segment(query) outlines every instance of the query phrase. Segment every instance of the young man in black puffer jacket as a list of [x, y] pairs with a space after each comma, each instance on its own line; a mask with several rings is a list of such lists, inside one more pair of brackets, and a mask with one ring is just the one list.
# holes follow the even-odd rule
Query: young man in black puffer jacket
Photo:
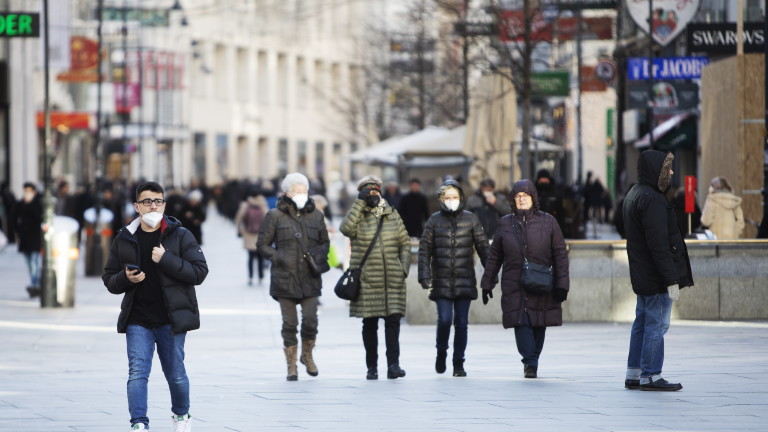
[[150, 429], [147, 414], [148, 380], [156, 346], [163, 371], [170, 388], [172, 418], [176, 432], [191, 430], [189, 382], [184, 365], [184, 348], [186, 332], [200, 328], [200, 319], [195, 287], [204, 281], [208, 273], [206, 260], [192, 233], [183, 227], [177, 219], [164, 215], [165, 203], [163, 188], [156, 182], [147, 182], [137, 188], [134, 206], [140, 216], [118, 232], [112, 244], [108, 261], [102, 279], [110, 293], [124, 294], [117, 326], [118, 332], [126, 334], [129, 369], [127, 388], [129, 410], [133, 430]]
[[418, 261], [418, 279], [423, 288], [429, 291], [429, 298], [436, 303], [438, 316], [436, 344], [437, 354], [435, 368], [437, 373], [445, 372], [449, 337], [452, 322], [455, 326], [453, 360], [454, 376], [465, 377], [466, 373], [463, 366], [465, 350], [467, 345], [468, 315], [471, 301], [478, 298], [477, 282], [475, 274], [474, 255], [476, 250], [484, 266], [487, 258], [488, 240], [481, 222], [475, 214], [464, 210], [465, 198], [462, 187], [455, 180], [449, 180], [442, 184], [438, 191], [440, 210], [432, 215], [427, 222], [420, 243]]

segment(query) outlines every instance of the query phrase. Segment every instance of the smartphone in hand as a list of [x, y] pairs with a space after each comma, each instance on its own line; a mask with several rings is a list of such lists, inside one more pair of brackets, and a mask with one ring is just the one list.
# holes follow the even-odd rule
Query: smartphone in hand
[[140, 267], [138, 265], [130, 264], [126, 264], [126, 266], [125, 266], [128, 270], [133, 272], [134, 275], [137, 275], [142, 272], [141, 271]]

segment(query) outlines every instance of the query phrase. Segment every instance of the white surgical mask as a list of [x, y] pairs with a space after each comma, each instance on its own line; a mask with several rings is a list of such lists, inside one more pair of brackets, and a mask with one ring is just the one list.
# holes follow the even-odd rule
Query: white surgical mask
[[308, 200], [308, 195], [306, 194], [299, 194], [295, 195], [291, 198], [296, 205], [299, 210], [303, 209], [306, 204]]
[[163, 214], [158, 212], [149, 212], [142, 215], [142, 221], [148, 225], [152, 228], [156, 228], [163, 218]]
[[457, 211], [460, 205], [460, 200], [446, 200], [444, 203], [446, 207], [447, 208], [451, 211]]

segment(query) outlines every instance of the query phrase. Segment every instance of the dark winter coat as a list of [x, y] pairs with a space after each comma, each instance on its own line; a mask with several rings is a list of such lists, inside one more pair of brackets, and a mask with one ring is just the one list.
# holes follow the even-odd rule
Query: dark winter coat
[[[314, 275], [309, 268], [298, 241], [303, 241], [304, 248], [308, 251], [319, 251], [318, 255], [327, 256], [329, 245], [329, 239], [323, 213], [317, 210], [311, 198], [300, 211], [289, 197], [281, 196], [277, 202], [277, 207], [268, 212], [262, 224], [257, 243], [257, 250], [265, 258], [272, 261], [270, 291], [270, 295], [275, 299], [284, 298], [299, 299], [321, 296], [322, 282], [320, 276]], [[300, 238], [295, 237], [297, 233], [301, 234]]]
[[677, 284], [681, 287], [693, 286], [693, 279], [686, 245], [678, 225], [674, 207], [667, 199], [663, 191], [668, 187], [670, 179], [669, 171], [674, 157], [658, 151], [650, 150], [641, 153], [638, 163], [638, 182], [628, 193], [624, 199], [622, 213], [627, 246], [631, 284], [634, 292], [639, 295], [652, 295], [666, 292], [668, 286]]
[[42, 245], [42, 234], [41, 227], [43, 216], [43, 210], [40, 196], [38, 193], [29, 203], [22, 200], [18, 201], [14, 209], [13, 224], [16, 233], [18, 246], [18, 251], [24, 253], [31, 253], [40, 252]]
[[[205, 279], [208, 273], [206, 260], [200, 247], [196, 242], [193, 235], [173, 217], [165, 216], [161, 223], [160, 242], [166, 250], [157, 266], [161, 277], [160, 283], [173, 334], [199, 329], [200, 325], [198, 302], [196, 296], [195, 285], [200, 285]], [[138, 218], [120, 230], [113, 241], [102, 279], [109, 292], [116, 294], [124, 294], [117, 326], [118, 333], [125, 333], [134, 303], [135, 285], [129, 281], [125, 273], [125, 264], [136, 264], [140, 262], [139, 247], [136, 232], [140, 227], [140, 218]]]
[[479, 220], [475, 214], [464, 210], [465, 196], [459, 183], [451, 180], [443, 184], [458, 189], [460, 193], [460, 207], [455, 211], [451, 211], [440, 201], [441, 210], [433, 214], [427, 222], [419, 245], [418, 268], [418, 280], [432, 287], [429, 297], [433, 300], [442, 299], [457, 299], [466, 298], [474, 300], [478, 297], [473, 253], [477, 252], [483, 265], [485, 265], [488, 251], [488, 240]]
[[[340, 230], [351, 242], [350, 268], [358, 268], [364, 254], [371, 243], [377, 230], [379, 219], [384, 218], [381, 232], [361, 272], [361, 288], [359, 297], [350, 303], [350, 316], [363, 318], [374, 317], [384, 317], [396, 314], [404, 315], [406, 310], [406, 290], [405, 281], [410, 269], [411, 249], [409, 236], [397, 211], [388, 205], [374, 209], [368, 208], [363, 200], [357, 199], [341, 223]], [[379, 217], [374, 213], [380, 212]]]
[[491, 205], [484, 196], [482, 190], [478, 190], [476, 193], [468, 198], [466, 207], [470, 211], [476, 214], [485, 230], [487, 236], [491, 237], [495, 234], [500, 218], [510, 213], [511, 209], [510, 204], [504, 195], [498, 192], [494, 193], [496, 200], [495, 204]]
[[528, 179], [515, 183], [511, 197], [522, 190], [533, 197], [533, 207], [528, 210], [518, 210], [515, 202], [513, 212], [501, 219], [490, 249], [481, 283], [482, 290], [493, 289], [495, 277], [501, 268], [501, 302], [504, 328], [519, 327], [523, 322], [523, 314], [527, 311], [532, 327], [562, 326], [562, 304], [554, 298], [552, 293], [541, 295], [527, 293], [519, 284], [523, 260], [523, 255], [520, 244], [525, 240], [527, 260], [541, 264], [554, 265], [554, 289], [569, 290], [569, 265], [566, 248], [562, 233], [554, 217], [538, 210], [538, 200], [535, 187]]
[[426, 196], [421, 192], [410, 192], [402, 196], [398, 204], [392, 206], [397, 209], [397, 211], [402, 219], [407, 232], [410, 237], [421, 238], [424, 227], [424, 222], [429, 218], [428, 201]]

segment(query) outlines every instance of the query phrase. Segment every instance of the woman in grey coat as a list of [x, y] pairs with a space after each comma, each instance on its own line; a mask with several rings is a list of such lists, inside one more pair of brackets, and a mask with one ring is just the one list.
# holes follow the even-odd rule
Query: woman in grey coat
[[297, 306], [301, 304], [302, 314], [301, 330], [302, 348], [300, 360], [309, 375], [318, 376], [318, 370], [312, 356], [318, 330], [317, 306], [322, 286], [321, 278], [310, 270], [299, 242], [303, 242], [304, 249], [311, 252], [318, 251], [317, 256], [327, 256], [329, 245], [329, 239], [322, 212], [316, 210], [314, 203], [308, 196], [309, 183], [307, 178], [299, 173], [287, 174], [281, 186], [285, 195], [278, 198], [277, 207], [269, 211], [261, 227], [257, 243], [257, 251], [272, 262], [271, 275], [270, 294], [280, 305], [283, 323], [281, 332], [288, 371], [287, 380], [294, 381], [298, 379], [297, 370], [298, 323]]

